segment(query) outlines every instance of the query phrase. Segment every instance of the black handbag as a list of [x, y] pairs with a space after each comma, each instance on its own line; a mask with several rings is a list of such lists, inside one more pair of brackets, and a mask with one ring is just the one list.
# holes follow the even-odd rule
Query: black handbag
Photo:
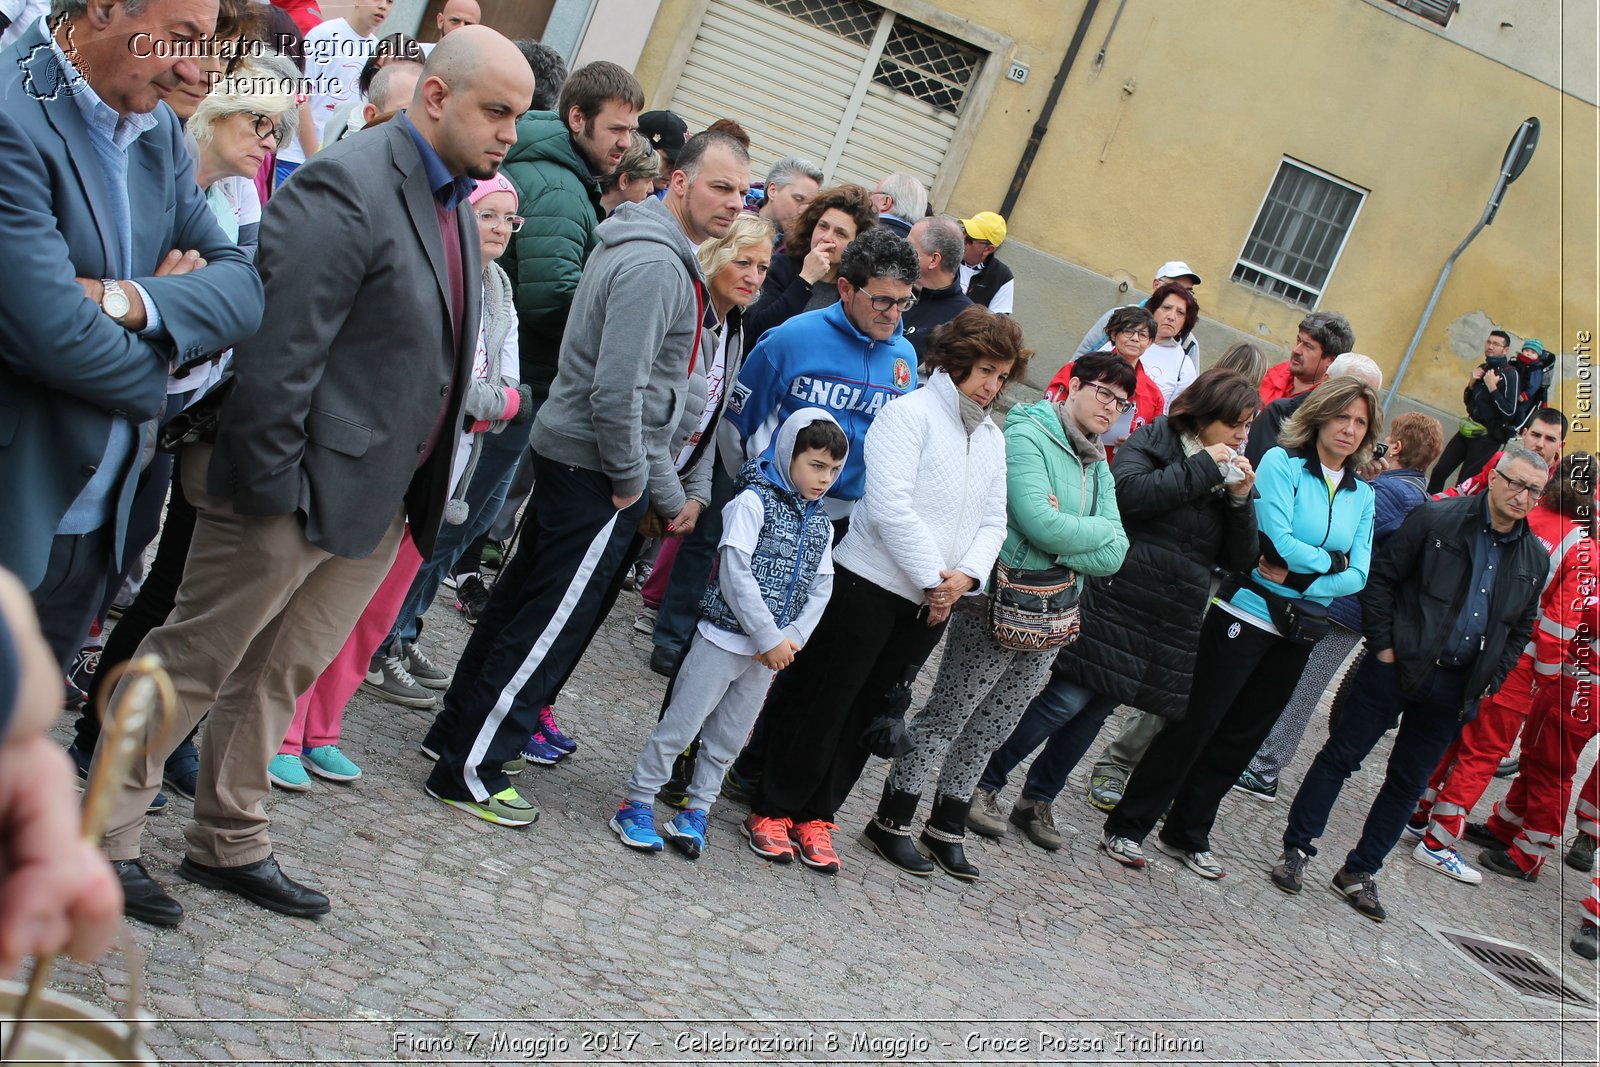
[[1328, 606], [1307, 599], [1285, 597], [1267, 589], [1251, 577], [1246, 576], [1242, 583], [1262, 598], [1266, 605], [1270, 619], [1281, 635], [1291, 642], [1302, 645], [1314, 645], [1329, 633], [1332, 623]]
[[[1047, 568], [1022, 570], [997, 561], [990, 583], [989, 622], [991, 635], [1003, 648], [1025, 652], [1056, 650], [1071, 644], [1080, 634], [1079, 600], [1081, 589], [1078, 573], [1062, 564]], [[1097, 507], [1099, 484], [1096, 476], [1088, 515], [1094, 515]]]

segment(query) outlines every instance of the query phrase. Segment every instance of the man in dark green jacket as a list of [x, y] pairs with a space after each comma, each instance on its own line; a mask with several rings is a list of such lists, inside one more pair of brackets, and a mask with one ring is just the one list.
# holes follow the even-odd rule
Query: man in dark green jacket
[[536, 401], [543, 401], [556, 374], [557, 358], [569, 311], [584, 263], [595, 244], [594, 230], [606, 214], [600, 204], [599, 179], [613, 170], [631, 141], [643, 103], [643, 89], [632, 75], [616, 64], [594, 61], [574, 72], [563, 86], [557, 112], [527, 112], [518, 121], [518, 141], [505, 158], [501, 172], [516, 186], [523, 223], [500, 262], [511, 280], [518, 319], [523, 381], [530, 385]]

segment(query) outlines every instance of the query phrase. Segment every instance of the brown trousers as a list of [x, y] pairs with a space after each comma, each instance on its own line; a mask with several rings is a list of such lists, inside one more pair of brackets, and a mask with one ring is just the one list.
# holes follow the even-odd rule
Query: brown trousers
[[227, 500], [204, 492], [212, 447], [192, 444], [181, 462], [184, 490], [197, 509], [197, 525], [173, 613], [140, 644], [137, 655], [156, 654], [171, 674], [178, 696], [177, 719], [163, 732], [155, 722], [134, 742], [143, 746], [112, 809], [103, 846], [112, 860], [137, 858], [147, 805], [160, 786], [165, 758], [209, 710], [210, 714], [201, 742], [199, 779], [193, 821], [184, 829], [192, 859], [213, 866], [243, 866], [262, 860], [272, 853], [263, 801], [270, 791], [267, 769], [290, 725], [297, 697], [310, 686], [340, 650], [395, 558], [405, 520], [398, 512], [374, 554], [360, 560], [337, 557], [307, 542], [298, 516], [240, 516]]

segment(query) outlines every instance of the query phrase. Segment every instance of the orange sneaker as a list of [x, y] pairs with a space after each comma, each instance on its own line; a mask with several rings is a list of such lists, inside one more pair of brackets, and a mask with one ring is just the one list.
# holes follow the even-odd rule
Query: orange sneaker
[[788, 818], [775, 818], [763, 816], [752, 812], [741, 825], [741, 831], [753, 852], [762, 857], [780, 863], [790, 863], [795, 851], [790, 835], [792, 824]]
[[840, 868], [839, 859], [832, 845], [830, 831], [837, 830], [837, 826], [823, 820], [811, 820], [793, 824], [790, 832], [797, 845], [800, 860], [809, 867], [827, 873], [837, 872]]

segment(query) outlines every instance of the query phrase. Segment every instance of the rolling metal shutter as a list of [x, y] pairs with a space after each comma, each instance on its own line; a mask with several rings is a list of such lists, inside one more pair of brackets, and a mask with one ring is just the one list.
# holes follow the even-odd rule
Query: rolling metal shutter
[[723, 117], [736, 118], [752, 136], [752, 167], [758, 180], [777, 157], [803, 155], [823, 166], [826, 184], [852, 180], [870, 188], [887, 173], [903, 169], [932, 189], [946, 163], [965, 100], [987, 56], [983, 51], [863, 0], [710, 0], [669, 105], [696, 131]]

